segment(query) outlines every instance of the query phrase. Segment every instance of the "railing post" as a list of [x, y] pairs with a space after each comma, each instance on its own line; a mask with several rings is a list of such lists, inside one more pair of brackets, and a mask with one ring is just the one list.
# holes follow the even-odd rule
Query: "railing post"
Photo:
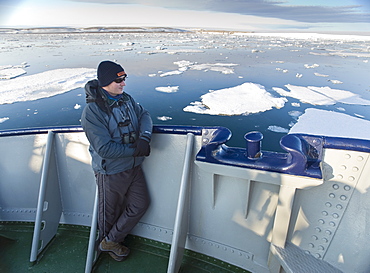
[[171, 245], [170, 255], [167, 273], [174, 273], [178, 271], [181, 265], [183, 255], [185, 247], [188, 230], [189, 212], [189, 191], [190, 182], [189, 178], [191, 169], [192, 156], [193, 152], [194, 135], [191, 133], [187, 133], [187, 142], [185, 154], [184, 164], [181, 181], [180, 190], [177, 208], [175, 221], [174, 228], [174, 232]]
[[[48, 134], [45, 153], [43, 162], [39, 192], [34, 231], [30, 258], [30, 262], [36, 261], [38, 255], [46, 246], [56, 234], [62, 211], [61, 197], [58, 178], [57, 167], [55, 156], [53, 153], [54, 149], [54, 133], [50, 130]], [[44, 226], [42, 229], [42, 224], [44, 221]], [[41, 240], [41, 246], [38, 245]]]
[[85, 269], [85, 273], [90, 273], [92, 269], [94, 260], [95, 248], [97, 238], [96, 234], [97, 230], [98, 207], [98, 188], [96, 185], [96, 189], [95, 198], [93, 211], [91, 225], [89, 240], [87, 257]]
[[269, 267], [271, 273], [280, 273], [281, 264], [279, 260], [275, 256], [276, 251], [274, 251], [275, 247], [285, 248], [286, 240], [288, 232], [290, 222], [294, 199], [297, 188], [284, 185], [280, 185], [279, 197], [275, 215], [275, 220], [273, 226], [272, 235], [272, 239], [270, 247], [270, 251], [268, 261]]

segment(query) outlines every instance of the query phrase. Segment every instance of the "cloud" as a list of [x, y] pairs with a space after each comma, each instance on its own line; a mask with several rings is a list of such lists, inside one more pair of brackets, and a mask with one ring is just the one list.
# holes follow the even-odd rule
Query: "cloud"
[[366, 0], [355, 0], [357, 4], [362, 6], [363, 9], [368, 11], [369, 13], [370, 11], [370, 1]]
[[360, 9], [367, 0], [356, 0], [361, 5], [339, 6], [317, 6], [312, 5], [298, 6], [289, 5], [286, 1], [248, 0], [249, 1], [231, 0], [226, 1], [222, 0], [205, 0], [201, 1], [195, 0], [154, 0], [150, 1], [144, 0], [73, 0], [77, 2], [84, 2], [108, 4], [135, 4], [159, 7], [175, 9], [182, 9], [202, 11], [225, 12], [246, 15], [251, 15], [282, 19], [308, 23], [343, 23], [347, 22], [352, 23], [366, 23], [370, 22], [370, 13], [361, 11]]

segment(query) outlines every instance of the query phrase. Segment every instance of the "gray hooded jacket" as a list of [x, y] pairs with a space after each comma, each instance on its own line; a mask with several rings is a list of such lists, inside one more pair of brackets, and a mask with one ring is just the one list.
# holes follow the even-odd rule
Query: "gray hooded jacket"
[[99, 85], [97, 80], [91, 80], [85, 86], [86, 98], [87, 104], [83, 111], [81, 118], [81, 123], [84, 131], [90, 143], [90, 151], [92, 158], [92, 166], [94, 171], [103, 174], [113, 174], [125, 171], [140, 165], [143, 161], [145, 157], [133, 157], [135, 148], [130, 147], [134, 141], [140, 138], [144, 139], [150, 142], [152, 131], [152, 120], [148, 111], [134, 101], [132, 97], [126, 93], [118, 100], [110, 99]]

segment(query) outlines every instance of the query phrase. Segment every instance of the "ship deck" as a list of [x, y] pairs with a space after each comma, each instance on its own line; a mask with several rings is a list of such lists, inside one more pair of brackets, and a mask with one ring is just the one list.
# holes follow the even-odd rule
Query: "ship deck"
[[[59, 226], [57, 234], [51, 242], [38, 257], [37, 261], [33, 263], [29, 262], [30, 252], [34, 227], [34, 223], [6, 222], [0, 222], [0, 272], [14, 273], [25, 272], [85, 272], [85, 266], [90, 228], [81, 226], [63, 225]], [[147, 272], [154, 273], [167, 272], [170, 249], [170, 245], [156, 241], [137, 236], [130, 235], [125, 243], [132, 250], [129, 256], [124, 262], [116, 262], [107, 253], [101, 253], [96, 262], [93, 268], [93, 272], [99, 273], [104, 272], [135, 272], [142, 273]], [[214, 272], [221, 273], [234, 272], [247, 273], [249, 272], [229, 264], [205, 255], [186, 250], [184, 256], [183, 262], [179, 272], [189, 272], [193, 273]]]

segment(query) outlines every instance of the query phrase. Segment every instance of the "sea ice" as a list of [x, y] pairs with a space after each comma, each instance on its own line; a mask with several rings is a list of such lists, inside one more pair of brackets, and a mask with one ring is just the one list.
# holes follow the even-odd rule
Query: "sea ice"
[[272, 88], [281, 95], [283, 96], [287, 96], [295, 98], [300, 100], [301, 102], [316, 105], [333, 105], [337, 102], [336, 101], [322, 94], [315, 92], [307, 87], [288, 85], [284, 85], [291, 91], [289, 92], [284, 90], [284, 89], [276, 87]]
[[289, 133], [291, 134], [295, 133], [317, 135], [329, 136], [334, 137], [355, 138], [360, 139], [370, 139], [370, 121], [359, 118], [354, 117], [346, 114], [330, 111], [323, 110], [312, 108], [306, 109], [304, 114], [300, 116], [297, 123], [290, 129]]
[[4, 118], [0, 118], [0, 123], [2, 123], [10, 119], [8, 118], [10, 117], [2, 117]]
[[188, 67], [194, 64], [194, 62], [187, 61], [185, 60], [180, 60], [182, 61], [177, 61], [173, 63], [177, 65], [178, 65], [179, 68], [184, 67]]
[[345, 104], [364, 105], [370, 105], [370, 100], [367, 100], [362, 98], [357, 94], [353, 93], [349, 91], [337, 89], [333, 89], [329, 87], [318, 87], [311, 86], [307, 87], [314, 91], [318, 92], [337, 101]]
[[303, 112], [297, 111], [289, 111], [288, 114], [293, 118], [296, 120], [298, 120], [298, 117], [303, 114], [301, 113]]
[[228, 68], [231, 66], [234, 66], [238, 64], [223, 64], [217, 63], [215, 64], [206, 64], [194, 65], [189, 69], [196, 70], [203, 70], [207, 71], [208, 70], [217, 72], [221, 72], [223, 74], [233, 74], [234, 72], [232, 68]]
[[323, 41], [328, 40], [351, 41], [370, 41], [370, 36], [352, 35], [340, 35], [330, 34], [308, 33], [255, 33], [247, 33], [237, 32], [232, 35], [239, 36], [245, 36], [245, 37], [249, 36], [254, 37], [252, 36], [261, 37], [274, 37], [282, 39], [282, 38], [289, 39], [299, 40], [300, 39], [304, 40]]
[[172, 117], [164, 116], [158, 116], [157, 119], [161, 121], [165, 121], [172, 120]]
[[315, 76], [324, 77], [329, 77], [329, 75], [322, 74], [318, 73], [314, 73]]
[[56, 69], [43, 72], [36, 74], [3, 81], [0, 86], [0, 104], [8, 104], [21, 101], [30, 101], [53, 96], [64, 93], [76, 88], [83, 87], [87, 81], [96, 77], [96, 69], [82, 68], [67, 68], [63, 69]]
[[345, 57], [351, 57], [366, 58], [370, 58], [370, 53], [360, 53], [356, 52], [358, 53], [347, 52], [338, 51], [330, 53], [330, 55], [335, 55]]
[[344, 83], [338, 80], [328, 80], [334, 84], [341, 84]]
[[361, 118], [365, 118], [365, 116], [360, 114], [354, 113], [354, 115]]
[[0, 79], [10, 79], [26, 74], [26, 72], [24, 69], [20, 68], [15, 68], [11, 66], [10, 67], [2, 66], [4, 67], [0, 67]]
[[148, 51], [141, 51], [137, 53], [147, 54], [150, 55], [160, 53], [166, 53], [172, 55], [182, 53], [204, 53], [204, 51], [203, 50], [191, 49], [156, 49], [158, 50]]
[[169, 93], [174, 93], [178, 91], [179, 90], [179, 86], [168, 86], [166, 87], [156, 87], [155, 90], [160, 92]]
[[230, 74], [234, 73], [234, 71], [232, 67], [236, 66], [239, 64], [227, 63], [206, 63], [200, 64], [184, 60], [180, 61], [177, 61], [173, 63], [179, 66], [178, 70], [175, 70], [159, 74], [161, 78], [162, 77], [181, 74], [189, 69], [194, 70], [198, 70], [211, 71], [220, 72], [223, 74]]
[[317, 64], [310, 65], [306, 64], [304, 64], [304, 67], [307, 68], [315, 68], [320, 66]]
[[306, 87], [300, 86], [289, 85], [284, 85], [291, 91], [289, 92], [284, 90], [284, 89], [276, 87], [272, 88], [282, 96], [289, 96], [298, 99], [304, 103], [309, 103], [315, 105], [333, 105], [338, 102], [347, 104], [370, 105], [370, 100], [363, 99], [358, 95], [346, 90], [333, 89], [329, 87], [318, 87], [310, 86]]
[[213, 91], [201, 96], [202, 102], [197, 101], [186, 107], [183, 110], [187, 112], [192, 112], [201, 114], [218, 115], [244, 115], [252, 113], [264, 112], [273, 108], [282, 108], [287, 100], [286, 98], [277, 98], [268, 93], [262, 85], [246, 82], [241, 85], [229, 88]]
[[287, 73], [288, 71], [288, 69], [276, 68], [277, 71], [282, 71], [283, 73]]
[[164, 77], [169, 76], [182, 74], [184, 72], [179, 70], [175, 70], [173, 71], [166, 72], [160, 75], [160, 77]]
[[276, 132], [279, 133], [287, 133], [290, 131], [287, 129], [279, 126], [273, 125], [269, 125], [267, 129], [270, 131]]

